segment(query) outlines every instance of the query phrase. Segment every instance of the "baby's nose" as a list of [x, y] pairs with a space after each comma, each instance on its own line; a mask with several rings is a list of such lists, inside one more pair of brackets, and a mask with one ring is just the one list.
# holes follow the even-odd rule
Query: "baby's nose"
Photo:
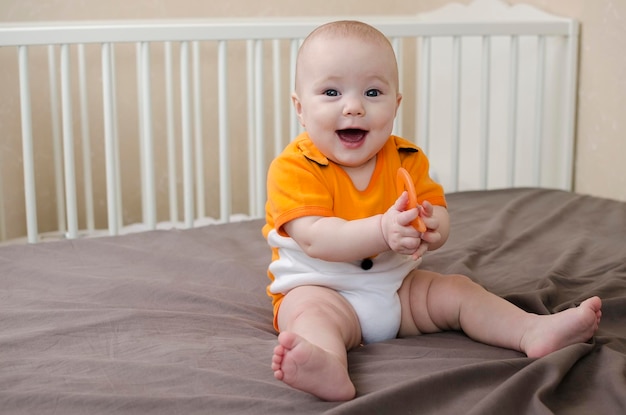
[[362, 116], [366, 113], [361, 99], [354, 97], [346, 97], [345, 101], [343, 113], [346, 116]]

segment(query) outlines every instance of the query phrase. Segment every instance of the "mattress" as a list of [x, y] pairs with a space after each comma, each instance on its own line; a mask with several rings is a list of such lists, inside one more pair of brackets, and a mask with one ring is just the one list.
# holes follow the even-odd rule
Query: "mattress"
[[272, 307], [265, 291], [270, 250], [261, 234], [262, 220], [253, 220], [181, 230], [161, 230], [117, 236], [0, 247], [0, 406], [2, 414], [98, 414], [102, 413], [191, 414], [364, 414], [368, 413], [437, 414], [550, 414], [623, 414], [626, 402], [626, 203], [556, 190], [526, 188], [454, 193], [448, 195], [452, 231], [446, 246], [425, 256], [421, 267], [445, 273], [462, 273], [527, 311], [545, 315], [571, 307], [594, 294], [603, 299], [603, 315], [599, 330], [591, 341], [573, 345], [536, 360], [517, 352], [477, 343], [458, 331], [391, 340], [363, 346], [348, 353], [350, 372], [358, 397], [346, 403], [325, 402], [275, 380], [269, 365], [277, 336], [272, 327]]

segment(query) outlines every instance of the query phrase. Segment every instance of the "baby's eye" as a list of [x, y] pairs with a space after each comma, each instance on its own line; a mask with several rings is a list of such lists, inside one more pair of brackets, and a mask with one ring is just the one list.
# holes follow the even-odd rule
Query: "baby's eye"
[[333, 89], [329, 89], [324, 91], [324, 95], [331, 97], [335, 97], [339, 95], [339, 92], [337, 90]]
[[369, 89], [371, 90], [367, 90], [365, 94], [368, 97], [376, 97], [380, 95], [381, 91], [377, 89]]

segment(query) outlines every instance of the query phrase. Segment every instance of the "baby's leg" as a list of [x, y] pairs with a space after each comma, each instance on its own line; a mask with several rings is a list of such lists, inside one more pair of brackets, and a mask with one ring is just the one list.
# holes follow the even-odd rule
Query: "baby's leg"
[[457, 275], [446, 276], [428, 271], [418, 270], [408, 276], [399, 291], [402, 307], [402, 323], [400, 335], [407, 335], [452, 330], [463, 330], [469, 337], [484, 343], [525, 352], [530, 357], [540, 357], [574, 343], [587, 341], [597, 330], [601, 315], [601, 300], [597, 297], [590, 298], [577, 307], [552, 315], [539, 315], [527, 313], [509, 302], [489, 292], [465, 276]]
[[358, 319], [351, 306], [343, 297], [333, 290], [316, 286], [302, 286], [292, 290], [283, 298], [278, 315], [278, 322], [281, 332], [278, 338], [279, 343], [275, 348], [271, 366], [276, 378], [297, 389], [303, 390], [326, 400], [337, 401], [352, 399], [355, 395], [355, 389], [349, 377], [347, 363], [347, 350], [360, 345], [361, 335]]

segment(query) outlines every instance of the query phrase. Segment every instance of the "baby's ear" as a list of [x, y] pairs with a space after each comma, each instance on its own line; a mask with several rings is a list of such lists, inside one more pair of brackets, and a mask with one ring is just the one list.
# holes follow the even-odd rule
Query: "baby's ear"
[[293, 92], [291, 96], [292, 102], [293, 105], [297, 116], [299, 121], [303, 128], [305, 125], [302, 115], [302, 105], [299, 98], [296, 93], [297, 92]]
[[401, 93], [398, 92], [397, 95], [396, 100], [397, 98], [396, 111], [396, 115], [398, 110], [398, 109], [401, 103], [403, 97]]

